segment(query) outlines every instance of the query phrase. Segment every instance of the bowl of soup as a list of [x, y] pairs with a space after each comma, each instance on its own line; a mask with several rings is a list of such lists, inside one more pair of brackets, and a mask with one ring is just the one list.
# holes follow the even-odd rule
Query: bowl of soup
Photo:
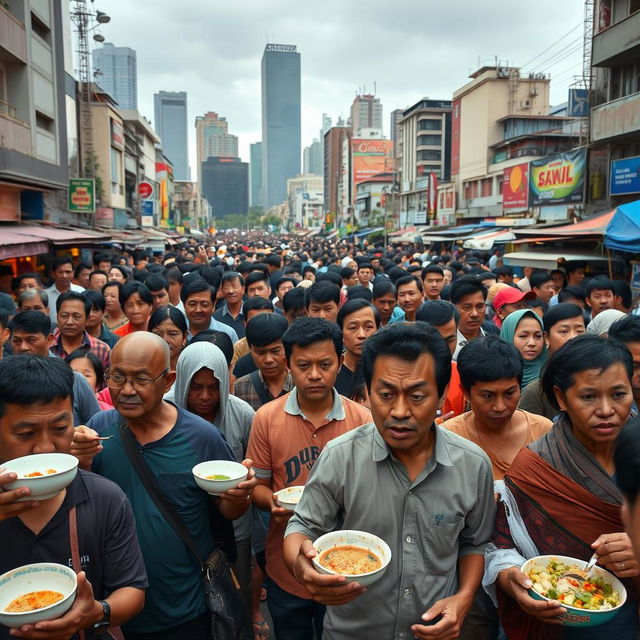
[[343, 530], [328, 533], [318, 538], [314, 543], [317, 554], [312, 560], [315, 567], [320, 573], [345, 576], [347, 582], [356, 582], [363, 586], [369, 585], [380, 579], [384, 574], [390, 562], [392, 556], [391, 551], [386, 542], [377, 536], [366, 532], [354, 530]]
[[244, 465], [233, 461], [223, 460], [214, 460], [200, 463], [192, 468], [192, 472], [196, 482], [199, 487], [211, 495], [219, 495], [228, 490], [235, 488], [243, 481], [247, 478], [248, 470]]
[[0, 465], [6, 471], [10, 471], [16, 473], [18, 477], [15, 481], [3, 485], [2, 490], [12, 490], [21, 487], [27, 487], [31, 490], [29, 495], [18, 499], [18, 501], [45, 500], [55, 497], [60, 491], [68, 486], [74, 479], [77, 473], [79, 460], [74, 456], [62, 453], [43, 453], [26, 456], [8, 461]]
[[10, 628], [59, 618], [67, 612], [75, 599], [77, 583], [77, 577], [72, 568], [57, 563], [35, 563], [16, 568], [0, 576], [0, 624]]
[[290, 511], [294, 511], [303, 494], [304, 486], [291, 486], [293, 487], [288, 487], [274, 493], [278, 506], [279, 506]]
[[[626, 602], [627, 594], [625, 587], [615, 576], [602, 567], [594, 566], [587, 575], [583, 570], [589, 562], [573, 558], [556, 555], [544, 555], [529, 559], [522, 565], [521, 570], [533, 582], [528, 594], [534, 599], [546, 601], [553, 600], [560, 602], [567, 612], [560, 617], [562, 625], [572, 627], [589, 627], [603, 624], [615, 617]], [[565, 574], [581, 575], [585, 580], [579, 580]]]

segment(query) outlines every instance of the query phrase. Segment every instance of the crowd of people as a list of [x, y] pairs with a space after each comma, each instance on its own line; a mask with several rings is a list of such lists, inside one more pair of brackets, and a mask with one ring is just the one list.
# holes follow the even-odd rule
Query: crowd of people
[[[286, 237], [253, 232], [188, 242], [164, 253], [95, 251], [92, 265], [58, 254], [46, 270], [16, 274], [0, 264], [0, 486], [17, 479], [1, 463], [26, 455], [53, 452], [76, 455], [81, 469], [71, 484], [53, 499], [32, 500], [26, 487], [0, 493], [0, 574], [33, 561], [71, 565], [73, 538], [77, 539], [81, 564], [75, 603], [61, 618], [11, 630], [0, 628], [0, 636], [35, 640], [119, 636], [131, 640], [211, 640], [199, 560], [220, 547], [232, 563], [242, 604], [243, 640], [313, 640], [418, 639], [529, 640], [638, 640], [640, 590], [640, 421], [640, 323], [629, 284], [576, 261], [551, 271], [504, 266], [498, 250], [491, 255]], [[561, 601], [531, 598], [531, 581], [519, 568], [530, 557], [554, 553], [587, 561], [595, 553], [600, 565], [623, 581], [628, 599], [614, 619], [602, 626], [572, 628], [560, 624], [567, 609]], [[335, 529], [361, 530], [380, 537], [391, 547], [392, 559], [383, 577], [369, 587], [315, 570], [313, 540]], [[196, 485], [191, 468], [207, 460], [237, 461], [247, 468], [247, 479], [218, 497], [209, 496]], [[179, 536], [141, 480], [133, 454], [145, 460], [157, 487], [193, 539], [197, 554]], [[281, 506], [274, 494], [283, 488], [305, 486], [295, 513]]]

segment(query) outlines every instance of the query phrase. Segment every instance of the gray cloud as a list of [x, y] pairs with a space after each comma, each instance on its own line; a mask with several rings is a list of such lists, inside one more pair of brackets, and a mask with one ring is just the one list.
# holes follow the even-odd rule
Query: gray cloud
[[[231, 131], [240, 137], [241, 156], [248, 160], [248, 144], [261, 138], [260, 61], [266, 41], [297, 44], [302, 57], [303, 144], [307, 145], [318, 132], [322, 112], [346, 117], [358, 86], [372, 91], [375, 84], [384, 108], [384, 124], [387, 131], [390, 110], [409, 106], [424, 96], [449, 99], [453, 91], [464, 84], [479, 64], [493, 63], [494, 57], [521, 66], [582, 21], [584, 0], [538, 0], [534, 4], [501, 0], [450, 0], [446, 3], [429, 0], [365, 0], [326, 0], [316, 3], [287, 0], [133, 0], [96, 0], [96, 7], [109, 13], [113, 20], [101, 30], [108, 42], [136, 49], [138, 58], [138, 96], [140, 110], [153, 121], [153, 93], [159, 89], [188, 91], [190, 128], [196, 115], [211, 110], [228, 117]], [[552, 55], [582, 34], [580, 27], [549, 53], [537, 59], [524, 71], [529, 71], [551, 58], [540, 70], [552, 73], [552, 102], [563, 102], [573, 74], [580, 72], [581, 50], [560, 52], [561, 61]], [[192, 141], [192, 173], [195, 177], [195, 155]]]

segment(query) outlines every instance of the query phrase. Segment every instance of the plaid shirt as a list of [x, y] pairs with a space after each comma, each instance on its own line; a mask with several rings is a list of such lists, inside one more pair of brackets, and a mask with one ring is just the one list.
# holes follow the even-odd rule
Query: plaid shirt
[[[104, 370], [108, 369], [110, 361], [110, 347], [105, 343], [89, 335], [85, 330], [82, 345], [78, 348], [86, 349], [96, 355], [101, 362]], [[62, 344], [62, 340], [60, 330], [56, 329], [52, 346], [50, 348], [51, 353], [65, 360], [69, 354], [65, 350]]]
[[[233, 395], [245, 401], [256, 411], [263, 405], [263, 403], [255, 388], [251, 379], [251, 373], [239, 378], [235, 381]], [[284, 395], [291, 391], [294, 387], [290, 372], [288, 373], [284, 381], [282, 391], [277, 397]], [[275, 399], [265, 384], [265, 390], [272, 400]], [[264, 380], [260, 372], [260, 379], [264, 385]]]

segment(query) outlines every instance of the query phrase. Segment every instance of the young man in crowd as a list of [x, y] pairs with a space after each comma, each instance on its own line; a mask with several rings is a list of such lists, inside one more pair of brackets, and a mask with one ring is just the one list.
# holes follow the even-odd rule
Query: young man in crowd
[[486, 314], [486, 303], [487, 291], [483, 285], [479, 283], [474, 276], [466, 275], [453, 281], [450, 293], [451, 302], [455, 305], [460, 315], [457, 333], [457, 345], [453, 355], [454, 362], [460, 350], [467, 342], [485, 335], [486, 329], [484, 325]]
[[386, 326], [390, 321], [396, 305], [396, 289], [389, 279], [384, 278], [375, 282], [372, 292], [372, 303], [376, 308], [380, 318], [381, 326]]
[[364, 382], [359, 365], [365, 340], [380, 327], [380, 321], [377, 311], [373, 305], [365, 299], [349, 299], [341, 308], [337, 317], [337, 324], [341, 328], [344, 348], [343, 361], [334, 386], [337, 392], [346, 397], [358, 401], [365, 398], [360, 387], [364, 386]]
[[[73, 272], [73, 264], [71, 256], [60, 256], [54, 258], [52, 262], [51, 269], [53, 280], [53, 284], [45, 290], [49, 298], [49, 303], [50, 315], [52, 322], [56, 321], [57, 310], [56, 303], [58, 298], [61, 294], [71, 290], [80, 293], [86, 288], [72, 282]], [[87, 274], [87, 286], [88, 284], [88, 272]]]
[[372, 282], [374, 275], [373, 268], [369, 262], [363, 262], [358, 265], [357, 271], [357, 277], [359, 284], [371, 290], [373, 286]]
[[103, 287], [108, 281], [108, 277], [107, 272], [103, 271], [96, 270], [91, 272], [89, 276], [88, 287], [89, 289], [97, 291], [101, 291]]
[[240, 339], [245, 336], [245, 320], [243, 312], [243, 306], [244, 280], [240, 274], [236, 272], [230, 271], [223, 274], [221, 284], [222, 297], [224, 298], [224, 303], [213, 315], [214, 319], [232, 328]]
[[272, 513], [266, 545], [267, 601], [273, 622], [276, 637], [292, 640], [309, 640], [315, 632], [320, 637], [324, 607], [310, 599], [309, 592], [292, 578], [284, 564], [282, 543], [285, 526], [292, 513], [279, 506], [273, 493], [287, 487], [305, 484], [311, 468], [329, 440], [358, 427], [371, 419], [368, 410], [336, 393], [333, 388], [342, 359], [342, 338], [337, 325], [322, 318], [303, 318], [292, 324], [282, 338], [294, 386], [291, 392], [264, 405], [257, 411], [250, 435], [248, 455], [254, 463], [258, 484], [254, 493], [254, 502], [260, 509]]
[[306, 290], [300, 287], [295, 287], [286, 293], [282, 300], [284, 314], [289, 324], [292, 324], [296, 319], [308, 316], [308, 310], [306, 304]]
[[256, 411], [264, 404], [289, 392], [293, 387], [293, 382], [287, 367], [287, 363], [282, 338], [288, 327], [288, 322], [282, 315], [270, 313], [251, 316], [247, 324], [246, 331], [246, 338], [249, 348], [251, 357], [256, 370], [237, 379], [234, 384], [234, 394], [246, 402]]
[[53, 335], [53, 341], [49, 350], [55, 355], [64, 359], [73, 352], [82, 348], [93, 353], [101, 362], [105, 371], [109, 366], [110, 347], [105, 343], [89, 334], [86, 330], [86, 325], [88, 317], [91, 312], [92, 302], [81, 294], [73, 291], [67, 291], [59, 296], [56, 301], [57, 311], [57, 328]]
[[106, 344], [111, 350], [120, 338], [104, 326], [102, 322], [106, 309], [106, 300], [101, 292], [88, 289], [81, 294], [83, 298], [89, 301], [91, 305], [91, 309], [87, 318], [85, 328], [88, 335]]
[[[391, 324], [370, 337], [364, 345], [363, 366], [374, 421], [333, 440], [325, 448], [313, 468], [301, 500], [287, 527], [283, 555], [292, 576], [318, 602], [329, 605], [324, 622], [324, 637], [368, 640], [373, 636], [381, 638], [457, 638], [483, 575], [485, 547], [493, 532], [495, 516], [493, 484], [490, 461], [480, 448], [434, 424], [437, 410], [441, 407], [450, 375], [450, 351], [436, 330], [425, 325]], [[343, 576], [319, 574], [310, 559], [317, 554], [311, 544], [317, 537], [338, 528], [367, 531], [384, 539], [392, 550], [391, 561], [382, 578], [364, 589], [357, 581], [348, 583]]]
[[[18, 313], [9, 323], [11, 351], [15, 356], [30, 355], [57, 357], [49, 351], [53, 341], [51, 333], [51, 322], [49, 317], [38, 311], [31, 310]], [[72, 405], [74, 424], [78, 425], [86, 423], [92, 416], [101, 411], [93, 391], [84, 376], [78, 372], [74, 372]]]
[[[444, 339], [452, 354], [457, 346], [457, 328], [459, 320], [459, 313], [454, 305], [447, 301], [441, 300], [436, 300], [422, 304], [416, 315], [416, 320], [427, 323], [436, 328], [440, 335]], [[451, 363], [451, 376], [446, 395], [440, 414], [440, 419], [445, 419], [462, 414], [465, 410], [465, 398], [460, 384], [460, 380], [456, 362]]]
[[[75, 526], [81, 566], [75, 597], [70, 609], [57, 619], [26, 625], [20, 628], [19, 637], [35, 640], [46, 638], [69, 638], [81, 631], [96, 638], [110, 627], [124, 624], [142, 609], [147, 583], [146, 573], [136, 535], [134, 518], [127, 498], [116, 485], [102, 477], [80, 470], [71, 483], [54, 497], [46, 500], [29, 499], [30, 489], [24, 486], [0, 493], [0, 536], [11, 543], [2, 545], [0, 552], [0, 574], [33, 562], [53, 562], [66, 566], [72, 565], [71, 528]], [[0, 361], [0, 468], [6, 460], [42, 453], [70, 453], [74, 429], [73, 415], [74, 375], [69, 366], [60, 359], [30, 355]], [[17, 479], [15, 472], [0, 471], [0, 482], [4, 485]], [[1, 627], [0, 638], [14, 638], [6, 627]]]
[[280, 256], [274, 253], [267, 255], [264, 261], [269, 271], [270, 283], [272, 290], [277, 290], [277, 283], [283, 276], [282, 269], [282, 260]]
[[442, 290], [444, 287], [444, 273], [442, 268], [436, 264], [432, 263], [423, 268], [421, 272], [421, 276], [425, 300], [440, 300]]
[[267, 275], [259, 271], [255, 271], [250, 273], [245, 280], [245, 294], [246, 298], [256, 297], [258, 296], [268, 300], [270, 300], [272, 291], [269, 278]]
[[399, 320], [410, 322], [414, 322], [416, 318], [416, 313], [423, 301], [423, 292], [420, 280], [409, 275], [400, 278], [395, 282], [395, 286], [397, 294], [397, 303], [403, 312], [405, 316]]
[[276, 298], [272, 300], [274, 306], [284, 311], [283, 304], [283, 300], [285, 295], [296, 286], [295, 281], [291, 278], [285, 277], [281, 277], [277, 282], [274, 290], [276, 294]]
[[33, 289], [38, 290], [42, 289], [42, 280], [40, 274], [36, 272], [28, 272], [20, 275], [15, 279], [15, 292], [17, 296], [26, 290]]
[[589, 281], [586, 288], [586, 300], [591, 312], [591, 319], [595, 318], [602, 311], [613, 308], [614, 302], [614, 293], [615, 287], [612, 281], [605, 277], [598, 276]]
[[159, 273], [154, 273], [146, 279], [144, 284], [150, 290], [153, 300], [153, 307], [154, 311], [160, 307], [170, 305], [171, 303], [169, 292], [169, 282], [164, 276]]
[[356, 270], [350, 267], [345, 267], [340, 270], [340, 275], [342, 279], [343, 287], [346, 288], [354, 286], [359, 283], [358, 276]]
[[340, 305], [340, 291], [339, 287], [328, 281], [323, 280], [315, 283], [306, 289], [306, 308], [310, 317], [323, 318], [335, 323]]
[[633, 360], [634, 373], [632, 379], [632, 388], [634, 399], [634, 405], [632, 408], [632, 416], [637, 415], [640, 404], [640, 316], [629, 315], [618, 320], [611, 325], [608, 332], [608, 337], [617, 339], [625, 344], [631, 353]]
[[[162, 399], [174, 382], [176, 373], [170, 370], [168, 345], [158, 336], [148, 332], [136, 332], [121, 339], [113, 350], [111, 367], [106, 377], [115, 409], [98, 413], [87, 425], [76, 429], [72, 451], [80, 460], [82, 466], [116, 482], [129, 498], [138, 526], [137, 532], [149, 579], [145, 607], [126, 627], [127, 640], [146, 640], [152, 637], [159, 640], [209, 640], [208, 618], [198, 561], [162, 515], [142, 485], [135, 469], [125, 452], [122, 438], [132, 437], [158, 482], [159, 489], [176, 509], [198, 548], [200, 558], [206, 558], [215, 546], [209, 510], [213, 505], [208, 495], [197, 488], [192, 476], [184, 471], [205, 460], [235, 460], [233, 453], [218, 430], [205, 420]], [[233, 521], [247, 511], [255, 482], [251, 477], [236, 488], [222, 494], [216, 504], [219, 515]], [[243, 464], [250, 468], [251, 462], [244, 459]], [[99, 436], [112, 438], [100, 441]]]
[[507, 316], [516, 311], [526, 308], [528, 302], [531, 302], [536, 299], [536, 294], [532, 291], [528, 291], [524, 292], [518, 288], [512, 287], [504, 287], [498, 291], [493, 300], [493, 308], [496, 314], [493, 321], [500, 328]]
[[[544, 335], [549, 357], [569, 340], [579, 335], [584, 334], [586, 330], [584, 314], [582, 308], [575, 304], [564, 302], [553, 306], [546, 312], [543, 318]], [[558, 410], [553, 407], [542, 390], [539, 379], [531, 382], [524, 389], [518, 404], [519, 408], [531, 413], [546, 417], [552, 421], [558, 414]]]
[[169, 268], [164, 270], [164, 276], [168, 283], [169, 302], [184, 313], [184, 307], [181, 298], [181, 290], [183, 282], [183, 276], [179, 269], [175, 268]]
[[534, 293], [537, 299], [543, 303], [543, 307], [545, 311], [548, 310], [551, 298], [555, 295], [555, 291], [553, 278], [549, 272], [537, 271], [532, 274], [530, 278], [531, 289]]
[[207, 281], [199, 277], [190, 277], [182, 286], [180, 293], [189, 327], [188, 337], [190, 339], [202, 331], [209, 330], [221, 331], [228, 334], [234, 344], [239, 339], [235, 331], [231, 327], [212, 316], [216, 298], [216, 291]]
[[[248, 298], [245, 302], [243, 310], [247, 324], [251, 319], [257, 315], [267, 313], [275, 313], [274, 305], [268, 299], [257, 296]], [[234, 353], [232, 361], [232, 369], [237, 364], [240, 359], [250, 354], [250, 351], [246, 335], [245, 337], [238, 340], [234, 345]], [[276, 314], [282, 316], [282, 314]]]
[[71, 282], [82, 290], [89, 288], [89, 277], [92, 271], [92, 267], [81, 262], [73, 269], [73, 276]]

